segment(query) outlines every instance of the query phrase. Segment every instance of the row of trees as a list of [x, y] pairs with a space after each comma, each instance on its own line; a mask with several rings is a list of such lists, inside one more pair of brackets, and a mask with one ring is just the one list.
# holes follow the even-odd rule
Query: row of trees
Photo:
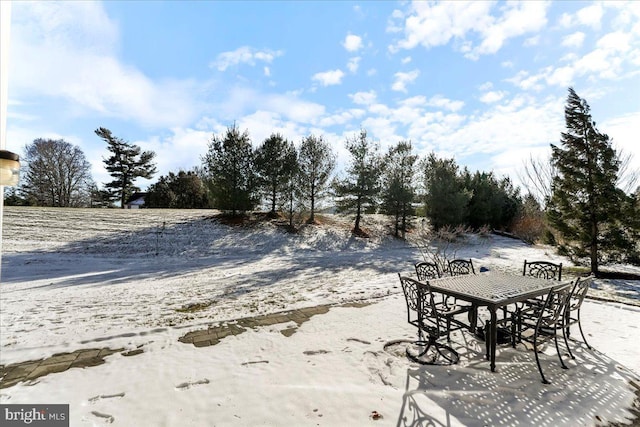
[[[640, 191], [630, 195], [619, 186], [628, 163], [613, 148], [609, 137], [597, 129], [588, 104], [570, 87], [565, 110], [566, 131], [562, 133], [559, 146], [553, 145], [549, 168], [532, 163], [535, 188], [545, 196], [541, 206], [531, 194], [521, 197], [508, 178], [497, 178], [491, 173], [462, 171], [453, 159], [442, 159], [432, 153], [422, 160], [414, 153], [410, 141], [400, 141], [381, 154], [380, 146], [369, 139], [365, 129], [347, 140], [348, 164], [341, 176], [333, 176], [337, 157], [321, 136], [309, 135], [297, 145], [274, 133], [254, 149], [247, 131], [242, 132], [234, 125], [219, 135], [213, 135], [200, 167], [188, 172], [168, 173], [148, 188], [147, 207], [198, 208], [213, 207], [238, 214], [265, 204], [273, 216], [284, 211], [292, 226], [296, 214], [308, 211], [308, 221], [313, 222], [320, 201], [328, 195], [332, 196], [337, 210], [354, 214], [354, 233], [361, 233], [361, 220], [364, 213], [383, 212], [393, 216], [395, 234], [399, 236], [409, 229], [416, 210], [422, 211], [434, 228], [463, 225], [472, 227], [513, 228], [534, 240], [545, 230], [559, 245], [561, 251], [575, 259], [589, 257], [592, 271], [597, 273], [601, 261], [630, 261], [639, 263], [638, 244], [640, 233]], [[134, 185], [137, 178], [151, 178], [156, 172], [153, 154], [114, 136], [109, 129], [99, 128], [95, 132], [107, 145], [110, 155], [102, 161], [113, 179], [100, 190], [91, 178], [89, 163], [80, 149], [63, 140], [37, 139], [25, 149], [26, 166], [21, 187], [7, 193], [6, 203], [51, 206], [112, 206], [115, 200], [122, 205], [138, 188]]]
[[471, 173], [466, 169], [460, 173], [454, 159], [442, 160], [433, 154], [421, 161], [413, 151], [411, 142], [401, 141], [382, 154], [379, 145], [368, 138], [366, 130], [362, 130], [345, 144], [350, 157], [343, 176], [332, 178], [336, 155], [322, 138], [314, 135], [304, 137], [298, 148], [280, 135], [273, 134], [254, 150], [247, 131], [242, 132], [234, 125], [222, 135], [214, 135], [203, 159], [203, 180], [210, 185], [213, 206], [229, 211], [233, 214], [254, 209], [262, 201], [266, 201], [273, 216], [278, 210], [286, 212], [291, 224], [295, 212], [305, 208], [309, 213], [308, 222], [314, 222], [318, 202], [328, 195], [332, 195], [337, 211], [351, 213], [355, 216], [354, 233], [361, 233], [362, 214], [380, 211], [393, 216], [396, 236], [407, 231], [416, 208], [424, 205], [423, 210], [436, 227], [466, 225], [477, 228], [486, 225], [496, 228], [506, 228], [515, 216], [521, 203], [518, 192], [507, 178], [499, 180], [490, 173]]

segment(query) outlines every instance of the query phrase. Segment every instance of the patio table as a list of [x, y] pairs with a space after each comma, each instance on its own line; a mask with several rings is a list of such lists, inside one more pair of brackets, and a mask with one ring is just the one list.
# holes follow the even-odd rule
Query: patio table
[[[562, 282], [528, 276], [514, 275], [502, 273], [487, 272], [485, 273], [446, 277], [427, 281], [433, 291], [454, 297], [458, 299], [472, 303], [475, 307], [486, 306], [490, 313], [489, 331], [485, 332], [487, 352], [487, 357], [490, 361], [490, 370], [495, 373], [495, 364], [497, 337], [497, 310], [510, 304], [524, 301], [530, 298], [545, 295], [554, 287], [562, 285]], [[472, 327], [474, 326], [475, 318], [471, 322]]]

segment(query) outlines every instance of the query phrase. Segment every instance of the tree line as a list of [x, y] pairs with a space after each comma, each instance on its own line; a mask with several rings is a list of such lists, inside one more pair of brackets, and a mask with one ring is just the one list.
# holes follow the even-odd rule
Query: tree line
[[[573, 258], [590, 258], [592, 271], [597, 272], [600, 261], [624, 261], [639, 262], [638, 245], [640, 230], [640, 190], [630, 195], [619, 188], [621, 161], [607, 135], [597, 130], [586, 101], [570, 87], [565, 112], [566, 131], [561, 134], [560, 145], [553, 145], [548, 181], [536, 183], [544, 188], [547, 195], [542, 205], [532, 194], [522, 195], [509, 179], [496, 177], [492, 172], [473, 172], [458, 166], [453, 158], [439, 158], [434, 152], [421, 159], [414, 153], [411, 141], [400, 141], [382, 153], [379, 144], [371, 140], [364, 128], [344, 142], [349, 155], [347, 167], [339, 176], [335, 174], [336, 154], [322, 136], [308, 135], [297, 144], [274, 132], [255, 148], [247, 130], [241, 131], [235, 124], [211, 139], [199, 166], [190, 171], [171, 172], [148, 187], [144, 206], [152, 208], [217, 208], [235, 216], [262, 207], [273, 217], [283, 214], [292, 228], [303, 214], [313, 224], [322, 201], [330, 196], [335, 210], [353, 215], [355, 234], [364, 234], [361, 223], [364, 214], [380, 212], [392, 217], [395, 236], [402, 236], [412, 228], [416, 215], [427, 217], [435, 229], [461, 226], [476, 229], [486, 227], [514, 232], [531, 241], [543, 239], [558, 245], [561, 251]], [[99, 190], [91, 178], [90, 165], [79, 148], [63, 140], [37, 139], [25, 148], [25, 171], [21, 186], [6, 195], [5, 203], [50, 206], [114, 206], [114, 201], [123, 207], [130, 196], [140, 190], [135, 184], [137, 178], [151, 178], [156, 172], [153, 153], [114, 136], [109, 129], [99, 128], [94, 133], [107, 144], [110, 155], [102, 160], [113, 179]]]

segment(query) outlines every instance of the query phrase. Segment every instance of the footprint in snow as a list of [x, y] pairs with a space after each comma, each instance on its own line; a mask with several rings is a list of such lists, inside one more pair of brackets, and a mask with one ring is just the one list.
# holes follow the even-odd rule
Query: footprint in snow
[[206, 379], [199, 380], [192, 382], [185, 382], [180, 384], [175, 387], [177, 391], [178, 390], [183, 391], [181, 390], [186, 390], [196, 385], [209, 384], [209, 380], [205, 378]]
[[329, 351], [325, 350], [316, 350], [314, 351], [304, 351], [303, 354], [307, 355], [311, 355], [326, 354], [330, 353]]
[[103, 413], [96, 411], [92, 411], [91, 414], [101, 419], [108, 424], [110, 424], [114, 422], [115, 418], [112, 416], [108, 414]]
[[103, 399], [120, 398], [124, 397], [126, 393], [122, 392], [120, 393], [108, 395], [98, 395], [88, 399], [89, 402], [93, 404]]
[[363, 344], [370, 345], [371, 343], [371, 342], [364, 340], [356, 338], [348, 338], [347, 341], [351, 341], [358, 342]]

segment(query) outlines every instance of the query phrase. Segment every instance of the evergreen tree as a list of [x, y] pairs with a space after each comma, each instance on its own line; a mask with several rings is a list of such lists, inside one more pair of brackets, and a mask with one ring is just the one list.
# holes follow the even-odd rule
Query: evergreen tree
[[381, 187], [380, 175], [382, 170], [382, 160], [379, 154], [379, 147], [367, 139], [367, 130], [361, 130], [358, 136], [346, 140], [346, 147], [351, 156], [351, 161], [346, 171], [347, 177], [334, 183], [337, 200], [337, 208], [339, 212], [355, 212], [355, 223], [353, 233], [361, 233], [360, 223], [363, 211], [374, 211]]
[[200, 177], [194, 172], [179, 171], [177, 175], [171, 172], [166, 176], [160, 177], [159, 181], [149, 187], [145, 200], [145, 207], [152, 208], [200, 209], [208, 207], [207, 189]]
[[513, 186], [509, 178], [497, 179], [492, 172], [477, 172], [472, 175], [465, 169], [465, 186], [473, 194], [468, 205], [468, 225], [474, 229], [478, 229], [484, 226], [489, 226], [495, 229], [504, 229], [508, 228], [516, 216], [522, 202], [519, 195], [519, 190]]
[[294, 217], [301, 207], [300, 199], [301, 195], [300, 181], [299, 174], [300, 172], [298, 160], [298, 153], [293, 143], [289, 142], [287, 150], [290, 154], [291, 167], [287, 168], [282, 187], [283, 200], [282, 201], [282, 210], [286, 212], [290, 230], [294, 230]]
[[113, 202], [113, 197], [110, 191], [106, 189], [99, 189], [95, 183], [90, 186], [90, 207], [95, 208], [110, 208], [114, 207]]
[[256, 149], [255, 156], [255, 165], [258, 183], [269, 202], [270, 208], [270, 214], [275, 217], [277, 208], [281, 199], [286, 198], [284, 191], [286, 185], [290, 179], [292, 170], [296, 167], [297, 158], [295, 148], [290, 142], [285, 139], [279, 134], [272, 134]]
[[384, 212], [394, 217], [394, 235], [399, 238], [399, 232], [402, 231], [403, 237], [410, 224], [410, 215], [414, 213], [413, 204], [416, 192], [414, 183], [415, 165], [418, 157], [412, 153], [412, 146], [410, 142], [402, 141], [390, 148], [384, 160], [385, 164], [385, 172], [383, 178], [383, 191], [382, 189], [383, 202], [382, 207]]
[[548, 218], [551, 224], [559, 233], [562, 238], [562, 249], [575, 259], [589, 256], [592, 273], [598, 275], [600, 258], [609, 257], [613, 259], [636, 248], [633, 236], [638, 230], [625, 215], [629, 212], [631, 203], [622, 190], [616, 188], [619, 169], [619, 160], [608, 136], [598, 131], [595, 123], [592, 119], [589, 106], [585, 100], [580, 98], [570, 87], [565, 110], [566, 131], [561, 134], [560, 146], [551, 145], [552, 151], [552, 161], [558, 172], [552, 183], [552, 195], [548, 210]]
[[330, 147], [321, 137], [311, 135], [304, 138], [301, 144], [298, 158], [300, 185], [304, 200], [310, 201], [310, 214], [309, 223], [315, 223], [315, 215], [316, 202], [323, 197], [326, 191], [329, 178], [335, 167], [335, 156]]
[[465, 188], [463, 180], [459, 173], [457, 164], [454, 159], [438, 159], [432, 152], [423, 163], [423, 172], [425, 192], [425, 212], [435, 230], [448, 226], [455, 226], [466, 224], [468, 216], [468, 206], [472, 193]]
[[135, 192], [140, 190], [135, 184], [135, 180], [139, 178], [151, 178], [156, 172], [156, 166], [153, 162], [156, 153], [149, 151], [142, 151], [140, 147], [130, 143], [112, 135], [112, 132], [108, 129], [101, 127], [94, 131], [99, 137], [107, 143], [111, 156], [103, 161], [107, 170], [114, 180], [104, 185], [110, 192], [112, 198], [120, 201], [120, 205], [124, 210], [126, 200]]
[[248, 131], [240, 132], [235, 123], [232, 127], [228, 127], [224, 135], [213, 136], [209, 144], [208, 152], [203, 157], [203, 165], [210, 183], [214, 206], [219, 209], [229, 211], [235, 216], [239, 212], [244, 212], [253, 209], [257, 202], [255, 187], [254, 161], [252, 147]]

